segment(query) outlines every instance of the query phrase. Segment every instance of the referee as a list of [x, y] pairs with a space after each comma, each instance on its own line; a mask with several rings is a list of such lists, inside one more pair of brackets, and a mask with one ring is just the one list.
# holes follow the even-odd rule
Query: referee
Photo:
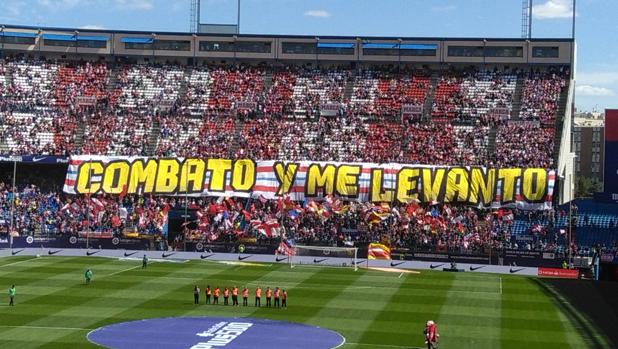
[[195, 284], [194, 291], [194, 304], [199, 304], [200, 290], [198, 286], [196, 285]]

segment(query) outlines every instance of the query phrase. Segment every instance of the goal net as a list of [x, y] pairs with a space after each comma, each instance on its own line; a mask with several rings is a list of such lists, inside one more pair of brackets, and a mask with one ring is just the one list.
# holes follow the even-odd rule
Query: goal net
[[295, 245], [293, 248], [293, 252], [289, 257], [289, 262], [291, 267], [298, 265], [324, 265], [346, 267], [351, 267], [355, 270], [358, 270], [357, 256], [358, 248], [309, 246]]

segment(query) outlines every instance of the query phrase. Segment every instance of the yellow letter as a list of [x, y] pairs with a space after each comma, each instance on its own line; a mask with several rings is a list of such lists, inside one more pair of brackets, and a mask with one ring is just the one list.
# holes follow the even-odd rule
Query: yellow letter
[[132, 193], [130, 194], [138, 193], [139, 187], [143, 188], [140, 193], [153, 193], [154, 186], [157, 170], [157, 162], [153, 159], [148, 159], [144, 167], [144, 160], [138, 160], [134, 161], [131, 165], [131, 169], [128, 188], [127, 189], [127, 193]]
[[101, 179], [95, 180], [91, 177], [96, 176], [102, 176], [103, 172], [103, 167], [102, 163], [97, 161], [98, 162], [85, 162], [81, 164], [78, 169], [78, 173], [75, 188], [76, 193], [81, 194], [94, 194], [98, 192], [101, 186]]
[[209, 159], [207, 169], [211, 174], [208, 189], [210, 191], [214, 191], [225, 192], [225, 181], [226, 173], [232, 169], [232, 161], [225, 159]]
[[354, 198], [358, 196], [358, 179], [360, 175], [362, 170], [361, 166], [346, 165], [342, 165], [338, 168], [337, 173], [336, 190], [339, 195], [351, 198]]
[[104, 193], [111, 194], [120, 194], [128, 183], [128, 180], [130, 167], [128, 162], [124, 160], [119, 160], [110, 162], [106, 165], [105, 172], [103, 178], [103, 183], [102, 188]]
[[394, 194], [394, 189], [383, 188], [383, 177], [384, 169], [378, 168], [373, 168], [371, 176], [371, 190], [370, 201], [375, 202], [392, 202]]
[[251, 190], [254, 185], [255, 181], [255, 164], [252, 160], [248, 159], [241, 159], [234, 162], [234, 169], [232, 175], [232, 182], [231, 187], [236, 191], [243, 191], [247, 192]]
[[521, 176], [521, 169], [499, 169], [498, 174], [498, 180], [502, 180], [502, 187], [501, 202], [506, 203], [514, 201], [514, 195], [515, 189], [516, 179]]
[[419, 168], [404, 168], [399, 171], [398, 175], [397, 184], [397, 200], [403, 203], [407, 203], [414, 200], [418, 200], [418, 183], [420, 172]]
[[276, 162], [273, 167], [275, 172], [276, 177], [279, 183], [278, 189], [276, 193], [277, 196], [281, 196], [290, 192], [291, 189], [294, 182], [298, 167], [298, 163], [289, 163], [285, 165], [281, 162]]
[[445, 177], [446, 169], [442, 168], [422, 168], [422, 182], [423, 202], [432, 202], [434, 201], [439, 202], [443, 200], [441, 200], [443, 184]]
[[452, 168], [448, 170], [447, 178], [447, 182], [445, 198], [445, 202], [460, 202], [458, 203], [466, 202], [468, 198], [469, 186], [469, 174], [467, 170], [463, 168]]
[[485, 206], [490, 205], [494, 197], [494, 190], [496, 178], [495, 177], [495, 169], [487, 169], [485, 175], [482, 169], [478, 168], [473, 168], [471, 171], [471, 181], [470, 188], [471, 186], [470, 198], [469, 200], [471, 204], [477, 204], [481, 203]]
[[524, 171], [523, 178], [522, 190], [521, 191], [526, 201], [531, 202], [537, 202], [542, 201], [545, 195], [547, 180], [547, 173], [545, 169], [537, 168], [529, 168]]
[[336, 169], [334, 165], [330, 164], [325, 165], [324, 169], [321, 169], [318, 164], [313, 164], [309, 166], [307, 171], [307, 175], [305, 187], [305, 191], [307, 196], [317, 196], [317, 191], [319, 190], [324, 191], [324, 195], [332, 195], [334, 192], [335, 181], [335, 177]]
[[178, 185], [179, 175], [179, 171], [180, 165], [177, 159], [159, 159], [158, 162], [157, 175], [155, 187], [155, 192], [161, 194], [168, 194], [175, 193]]
[[201, 193], [203, 190], [205, 163], [202, 159], [191, 159], [187, 158], [183, 163], [180, 173], [180, 178], [178, 193]]

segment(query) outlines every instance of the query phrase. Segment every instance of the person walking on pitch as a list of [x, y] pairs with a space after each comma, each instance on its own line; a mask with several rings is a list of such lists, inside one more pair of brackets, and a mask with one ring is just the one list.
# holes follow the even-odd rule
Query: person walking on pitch
[[199, 304], [200, 289], [199, 288], [197, 285], [195, 285], [194, 290], [194, 304]]
[[426, 326], [424, 331], [425, 339], [425, 344], [427, 345], [427, 349], [436, 349], [437, 347], [437, 343], [439, 338], [439, 334], [438, 334], [435, 322], [431, 320], [427, 321]]
[[90, 284], [91, 280], [93, 276], [93, 274], [91, 270], [89, 269], [88, 268], [84, 275], [85, 277], [86, 284]]
[[255, 307], [260, 307], [261, 305], [261, 297], [262, 291], [260, 287], [257, 287], [255, 291]]
[[277, 286], [274, 292], [274, 307], [280, 307], [280, 290]]
[[245, 286], [243, 289], [242, 293], [243, 301], [243, 306], [248, 306], [248, 299], [249, 291], [247, 287]]
[[209, 285], [207, 285], [205, 289], [205, 304], [210, 304], [210, 301], [212, 292]]
[[238, 289], [235, 285], [232, 290], [232, 298], [233, 306], [238, 306]]
[[272, 291], [269, 286], [268, 288], [267, 286], [266, 293], [266, 307], [271, 307], [272, 305], [271, 301], [272, 297]]
[[142, 269], [143, 269], [147, 268], [148, 260], [148, 258], [145, 253], [143, 256], [142, 263]]
[[284, 288], [284, 290], [282, 290], [281, 302], [281, 306], [284, 308], [287, 308], [287, 292]]
[[9, 298], [9, 306], [14, 306], [14, 299], [16, 294], [16, 290], [15, 285], [13, 285], [9, 288], [8, 292]]

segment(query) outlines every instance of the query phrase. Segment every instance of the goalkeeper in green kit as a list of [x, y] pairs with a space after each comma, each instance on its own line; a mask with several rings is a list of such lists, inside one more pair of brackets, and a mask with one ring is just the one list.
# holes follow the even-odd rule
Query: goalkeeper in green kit
[[86, 284], [89, 284], [92, 278], [93, 274], [91, 270], [89, 269], [85, 272], [84, 277], [85, 275]]

